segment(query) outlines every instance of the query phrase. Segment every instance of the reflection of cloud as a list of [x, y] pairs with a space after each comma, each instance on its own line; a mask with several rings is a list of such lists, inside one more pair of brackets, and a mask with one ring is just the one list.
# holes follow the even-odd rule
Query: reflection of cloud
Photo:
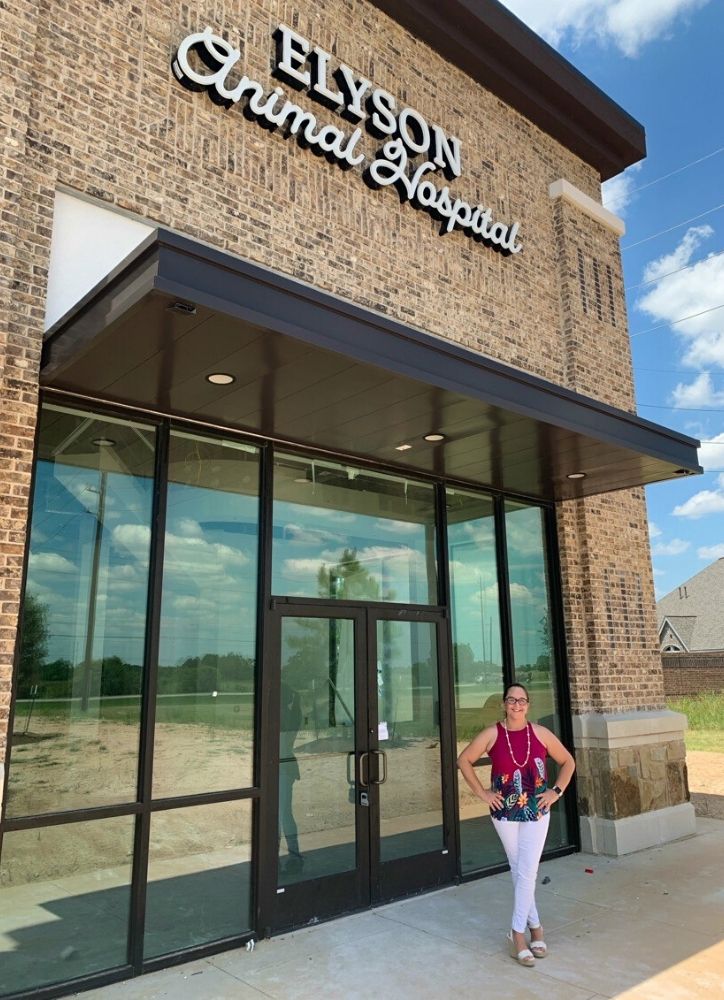
[[535, 604], [539, 603], [539, 600], [530, 589], [521, 584], [514, 582], [510, 584], [510, 590], [511, 600], [523, 603]]
[[322, 566], [330, 564], [321, 558], [301, 558], [297, 559], [284, 559], [282, 571], [284, 575], [295, 577], [313, 575], [317, 575]]
[[412, 534], [424, 532], [424, 525], [415, 522], [403, 521], [392, 519], [378, 518], [372, 526], [374, 531], [390, 532], [398, 535], [403, 534]]
[[450, 577], [456, 586], [473, 585], [478, 589], [482, 583], [487, 587], [495, 581], [496, 574], [495, 565], [487, 566], [473, 562], [467, 563], [453, 558], [450, 563]]
[[198, 521], [187, 517], [185, 518], [180, 518], [174, 524], [174, 531], [180, 536], [186, 538], [203, 538], [203, 531]]
[[465, 523], [464, 527], [464, 531], [468, 539], [481, 543], [493, 542], [493, 524], [492, 519], [484, 521], [480, 520]]
[[63, 556], [58, 553], [49, 552], [45, 553], [31, 552], [29, 558], [29, 566], [31, 570], [39, 572], [64, 573], [72, 573], [76, 571], [75, 565]]
[[318, 518], [336, 524], [348, 524], [353, 522], [357, 519], [357, 515], [352, 513], [330, 509], [322, 507], [312, 507], [304, 507], [305, 516], [314, 518]]
[[[193, 522], [187, 518], [182, 530], [191, 530], [191, 534], [186, 536], [169, 531], [165, 534], [164, 567], [166, 573], [188, 575], [190, 579], [205, 578], [207, 583], [210, 578], [215, 580], [226, 573], [247, 566], [251, 560], [243, 551], [222, 543], [208, 542], [202, 537], [196, 537], [193, 533]], [[117, 526], [113, 531], [113, 539], [116, 544], [125, 548], [144, 565], [148, 559], [150, 530], [147, 526], [126, 524]]]
[[218, 610], [218, 603], [214, 601], [204, 597], [193, 595], [177, 595], [171, 601], [174, 611], [195, 612], [205, 611], [212, 612]]
[[317, 545], [334, 543], [341, 544], [344, 542], [344, 538], [340, 534], [331, 532], [321, 529], [290, 523], [286, 523], [282, 529], [282, 536], [286, 544], [308, 544]]

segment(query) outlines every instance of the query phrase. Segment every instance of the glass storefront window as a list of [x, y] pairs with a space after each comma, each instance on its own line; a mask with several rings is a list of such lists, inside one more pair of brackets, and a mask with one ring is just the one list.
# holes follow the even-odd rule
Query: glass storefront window
[[141, 695], [146, 623], [155, 441], [155, 429], [137, 423], [46, 405], [41, 412], [15, 710], [7, 811], [12, 817], [136, 800]]
[[[454, 668], [457, 753], [461, 751], [478, 732], [501, 717], [503, 670], [494, 506], [491, 496], [449, 488], [446, 495]], [[487, 809], [460, 780], [458, 806], [460, 822], [461, 867], [463, 874], [504, 861], [504, 852], [492, 825]], [[490, 781], [490, 766], [482, 761], [478, 769], [478, 776], [487, 788]]]
[[127, 964], [127, 939], [130, 907], [134, 817], [128, 816], [4, 833], [0, 866], [0, 995], [15, 994]]
[[[531, 701], [528, 718], [545, 726], [561, 737], [559, 702], [552, 636], [552, 619], [545, 530], [545, 512], [541, 508], [512, 501], [505, 501], [505, 520], [514, 669], [514, 676], [528, 687]], [[551, 821], [546, 847], [552, 849], [568, 842], [564, 809], [553, 809], [551, 813]], [[556, 765], [548, 760], [549, 784], [555, 779]]]
[[159, 797], [239, 788], [253, 784], [254, 703], [256, 646], [259, 497], [259, 451], [245, 444], [172, 432], [170, 443], [154, 755], [153, 795]]
[[145, 959], [242, 934], [251, 927], [251, 856], [252, 806], [248, 800], [244, 800], [156, 812], [151, 819], [144, 948]]
[[420, 604], [437, 604], [436, 542], [434, 486], [354, 466], [278, 453], [275, 459], [274, 479], [272, 592], [277, 595]]

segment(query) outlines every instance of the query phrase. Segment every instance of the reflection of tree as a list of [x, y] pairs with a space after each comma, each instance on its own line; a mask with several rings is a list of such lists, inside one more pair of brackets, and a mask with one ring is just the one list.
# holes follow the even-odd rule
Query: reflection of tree
[[44, 663], [47, 655], [49, 634], [47, 622], [48, 614], [48, 606], [32, 593], [26, 593], [23, 608], [20, 659], [20, 684], [22, 689], [29, 689], [41, 682]]
[[541, 652], [537, 658], [535, 665], [537, 669], [545, 671], [550, 671], [552, 646], [551, 625], [549, 613], [544, 613], [539, 620], [539, 640], [541, 648]]
[[361, 563], [357, 557], [357, 550], [353, 548], [344, 550], [339, 562], [330, 566], [323, 563], [318, 572], [318, 592], [320, 597], [329, 597], [337, 599], [375, 601], [393, 599], [394, 593], [385, 591], [380, 597], [380, 587], [377, 581]]
[[220, 654], [206, 653], [201, 656], [189, 657], [176, 666], [159, 666], [158, 694], [186, 694], [216, 691], [222, 693], [248, 690], [253, 687], [255, 668], [255, 660], [235, 653]]
[[[380, 600], [380, 588], [378, 583], [362, 565], [357, 557], [357, 549], [345, 549], [338, 563], [328, 567], [323, 563], [318, 574], [318, 586], [320, 596], [338, 599], [375, 601]], [[329, 623], [328, 646], [328, 714], [330, 726], [336, 726], [336, 713], [338, 694], [339, 634], [337, 622], [332, 619]]]

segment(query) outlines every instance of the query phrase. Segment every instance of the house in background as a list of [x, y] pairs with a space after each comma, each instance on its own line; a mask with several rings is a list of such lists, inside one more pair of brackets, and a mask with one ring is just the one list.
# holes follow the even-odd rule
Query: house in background
[[660, 648], [662, 653], [713, 651], [724, 651], [724, 558], [720, 558], [697, 574], [677, 587], [657, 602]]
[[720, 558], [670, 592], [657, 603], [660, 648], [662, 655], [665, 693], [668, 698], [724, 690], [724, 558]]

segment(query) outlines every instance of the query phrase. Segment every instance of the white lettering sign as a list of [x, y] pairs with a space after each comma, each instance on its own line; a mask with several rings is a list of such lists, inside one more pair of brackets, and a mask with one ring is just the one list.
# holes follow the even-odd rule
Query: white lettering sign
[[[268, 91], [261, 83], [237, 72], [241, 51], [209, 28], [188, 35], [179, 46], [171, 66], [178, 81], [190, 89], [213, 92], [215, 100], [229, 106], [245, 100], [246, 113], [259, 122], [316, 149], [344, 169], [361, 167], [364, 180], [372, 187], [396, 186], [402, 199], [440, 219], [442, 235], [456, 229], [506, 254], [517, 254], [523, 249], [518, 240], [519, 222], [508, 224], [493, 220], [491, 209], [479, 204], [474, 205], [451, 193], [449, 185], [437, 183], [441, 173], [450, 182], [462, 174], [461, 140], [447, 134], [439, 125], [431, 124], [412, 107], [398, 108], [395, 96], [354, 73], [344, 62], [331, 72], [332, 56], [283, 24], [276, 30], [277, 52], [274, 75], [307, 92], [313, 98], [359, 125], [350, 132], [333, 124], [320, 124], [316, 115], [287, 99], [281, 86]], [[360, 147], [363, 136], [362, 122], [368, 133], [386, 142], [370, 162]], [[426, 155], [424, 162], [415, 163], [415, 157]]]

